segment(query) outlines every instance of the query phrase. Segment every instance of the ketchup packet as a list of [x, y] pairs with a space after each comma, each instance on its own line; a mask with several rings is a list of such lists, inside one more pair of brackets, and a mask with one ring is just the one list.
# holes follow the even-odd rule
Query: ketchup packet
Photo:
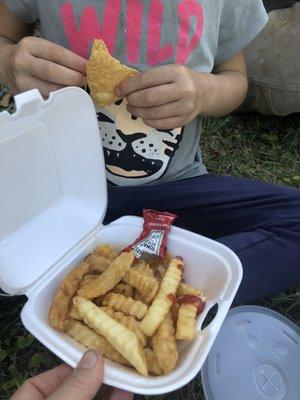
[[143, 253], [145, 253], [163, 258], [165, 257], [166, 250], [167, 236], [171, 226], [177, 215], [166, 212], [159, 212], [152, 210], [143, 210], [143, 215], [144, 221], [142, 233], [136, 241], [125, 249], [123, 251], [127, 252], [133, 250], [137, 259], [141, 257]]

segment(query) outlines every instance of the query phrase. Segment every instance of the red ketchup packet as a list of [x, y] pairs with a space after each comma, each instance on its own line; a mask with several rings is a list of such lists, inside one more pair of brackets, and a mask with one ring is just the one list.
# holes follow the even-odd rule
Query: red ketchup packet
[[141, 234], [137, 240], [131, 245], [124, 249], [123, 251], [127, 252], [133, 250], [137, 259], [141, 257], [143, 253], [145, 253], [163, 258], [165, 257], [167, 240], [167, 236], [171, 226], [177, 215], [166, 212], [160, 212], [147, 209], [149, 210], [143, 210], [143, 216], [144, 220], [143, 229]]

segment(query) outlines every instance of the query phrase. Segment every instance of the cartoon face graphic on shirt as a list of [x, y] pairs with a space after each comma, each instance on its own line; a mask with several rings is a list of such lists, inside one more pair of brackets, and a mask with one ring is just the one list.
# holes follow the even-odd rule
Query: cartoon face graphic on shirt
[[163, 176], [167, 170], [171, 160], [179, 146], [182, 136], [183, 128], [178, 128], [171, 130], [157, 130], [144, 124], [141, 118], [134, 117], [126, 109], [127, 101], [124, 99], [118, 101], [112, 105], [105, 108], [99, 109], [97, 113], [106, 166], [106, 175], [108, 180], [112, 183], [118, 185], [139, 185], [155, 181]]

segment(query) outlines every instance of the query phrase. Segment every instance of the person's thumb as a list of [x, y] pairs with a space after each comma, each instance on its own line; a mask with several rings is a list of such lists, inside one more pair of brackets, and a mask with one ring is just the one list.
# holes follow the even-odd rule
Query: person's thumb
[[97, 393], [103, 382], [104, 364], [103, 358], [100, 354], [93, 350], [90, 350], [85, 353], [76, 368], [73, 372], [56, 392], [52, 394], [49, 400], [92, 400]]

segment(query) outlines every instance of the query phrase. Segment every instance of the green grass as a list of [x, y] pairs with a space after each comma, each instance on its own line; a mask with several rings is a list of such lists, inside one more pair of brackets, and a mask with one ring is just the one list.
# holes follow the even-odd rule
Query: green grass
[[218, 119], [209, 119], [205, 122], [201, 146], [203, 150], [205, 163], [211, 172], [219, 174], [229, 174], [292, 186], [300, 187], [300, 114], [282, 118], [262, 116], [257, 114], [238, 114]]
[[[222, 174], [230, 174], [300, 187], [300, 115], [281, 118], [260, 116], [253, 114], [235, 115], [219, 119], [210, 119], [205, 122], [202, 138], [202, 147], [206, 164], [211, 172]], [[0, 399], [7, 399], [26, 378], [51, 367], [60, 361], [43, 347], [24, 329], [20, 320], [20, 312], [25, 302], [24, 298], [17, 298], [11, 301], [0, 302]], [[276, 310], [287, 316], [300, 325], [300, 288], [288, 291], [256, 303]], [[160, 400], [204, 400], [199, 377], [198, 377], [182, 389], [164, 396], [151, 397], [151, 399]]]

